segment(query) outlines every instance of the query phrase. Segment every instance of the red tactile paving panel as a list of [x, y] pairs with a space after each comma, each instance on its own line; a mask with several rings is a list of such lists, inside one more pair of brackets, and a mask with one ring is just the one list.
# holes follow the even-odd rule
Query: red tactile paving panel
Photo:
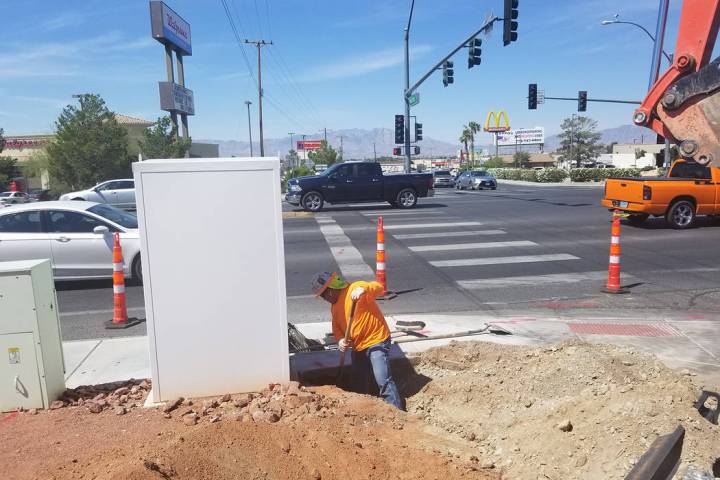
[[617, 324], [595, 323], [569, 323], [570, 330], [574, 333], [581, 334], [615, 335], [628, 336], [660, 337], [667, 336], [680, 336], [679, 332], [671, 326], [666, 324]]

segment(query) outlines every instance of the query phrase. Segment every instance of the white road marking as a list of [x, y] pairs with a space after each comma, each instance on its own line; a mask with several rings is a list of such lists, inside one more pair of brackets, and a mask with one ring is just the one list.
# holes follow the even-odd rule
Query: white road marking
[[436, 215], [444, 213], [436, 210], [414, 210], [412, 211], [400, 211], [378, 212], [359, 212], [363, 215], [367, 217], [372, 216], [387, 216], [410, 215], [419, 215], [423, 214]]
[[394, 234], [393, 237], [399, 240], [423, 239], [427, 238], [448, 237], [457, 237], [470, 236], [499, 235], [507, 233], [502, 230], [491, 230], [479, 231], [475, 231], [451, 232], [437, 232], [431, 233], [409, 234]]
[[344, 277], [348, 279], [370, 278], [374, 278], [375, 274], [371, 267], [365, 262], [359, 250], [354, 247], [349, 237], [345, 234], [343, 230], [331, 217], [324, 215], [316, 215], [315, 218], [319, 225], [320, 230], [329, 246], [331, 251]]
[[530, 241], [509, 241], [505, 242], [493, 242], [471, 243], [437, 245], [410, 246], [409, 249], [416, 252], [443, 251], [459, 250], [482, 249], [496, 248], [517, 247], [522, 247], [537, 246], [537, 243]]
[[472, 226], [479, 226], [483, 224], [479, 222], [470, 221], [472, 222], [437, 223], [412, 224], [396, 225], [387, 225], [383, 228], [386, 230], [412, 229], [431, 228], [444, 228], [449, 227]]
[[[573, 283], [585, 281], [595, 281], [606, 280], [608, 275], [608, 271], [592, 271], [586, 272], [524, 276], [505, 277], [485, 279], [465, 280], [457, 281], [458, 285], [463, 288], [472, 290], [479, 289], [484, 289], [501, 288], [519, 286], [538, 286], [550, 284], [554, 284]], [[625, 279], [635, 278], [631, 275], [627, 275], [623, 274], [620, 278]]]
[[580, 258], [573, 255], [567, 254], [548, 254], [546, 255], [516, 256], [467, 259], [436, 261], [428, 262], [435, 267], [447, 267], [470, 266], [502, 264], [529, 263], [552, 261], [575, 260]]

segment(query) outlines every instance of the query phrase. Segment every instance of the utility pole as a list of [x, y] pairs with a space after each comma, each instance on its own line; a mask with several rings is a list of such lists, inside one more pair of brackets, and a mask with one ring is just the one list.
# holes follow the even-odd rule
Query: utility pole
[[405, 87], [403, 92], [403, 96], [405, 105], [404, 126], [405, 165], [405, 173], [409, 174], [411, 170], [410, 132], [410, 99], [409, 101], [410, 79], [409, 52], [409, 35], [415, 0], [412, 0], [411, 8], [407, 26], [404, 32]]
[[340, 158], [343, 158], [343, 137], [341, 134], [340, 139], [340, 148], [339, 155], [340, 153]]
[[260, 156], [264, 158], [264, 147], [263, 124], [262, 101], [263, 94], [261, 74], [261, 47], [267, 45], [272, 45], [273, 41], [257, 40], [251, 40], [245, 39], [243, 43], [250, 44], [254, 44], [257, 48], [258, 70], [258, 102], [259, 116]]
[[[290, 138], [290, 151], [294, 150], [293, 149], [293, 138], [294, 132], [289, 132], [288, 134]], [[291, 167], [294, 165], [290, 165]]]
[[377, 163], [376, 145], [376, 142], [373, 142], [373, 146], [374, 158], [375, 163]]
[[327, 128], [324, 128], [324, 140], [327, 144]]
[[[652, 61], [648, 90], [652, 89], [652, 87], [658, 79], [662, 60], [664, 38], [668, 14], [669, 0], [660, 0], [659, 5]], [[670, 141], [665, 137], [664, 146], [664, 167], [670, 167]]]
[[248, 124], [249, 138], [250, 152], [250, 156], [253, 157], [252, 135], [251, 129], [250, 110], [250, 106], [252, 102], [247, 100], [243, 103], [245, 103], [247, 107]]

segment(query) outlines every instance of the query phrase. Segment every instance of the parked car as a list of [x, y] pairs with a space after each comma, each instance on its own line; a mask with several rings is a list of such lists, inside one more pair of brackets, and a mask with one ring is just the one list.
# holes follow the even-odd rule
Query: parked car
[[0, 261], [9, 261], [47, 258], [51, 260], [55, 277], [59, 280], [73, 280], [111, 278], [113, 269], [112, 254], [114, 233], [119, 232], [125, 263], [124, 268], [125, 276], [141, 282], [142, 278], [139, 235], [136, 215], [105, 204], [80, 201], [49, 201], [14, 205], [0, 210]]
[[451, 187], [455, 184], [452, 176], [449, 170], [436, 170], [434, 173], [434, 187]]
[[62, 201], [71, 200], [78, 200], [109, 204], [116, 207], [126, 209], [134, 209], [136, 205], [134, 179], [117, 179], [103, 182], [90, 189], [86, 190], [67, 193], [62, 196], [58, 199]]
[[429, 173], [401, 174], [383, 174], [380, 164], [375, 162], [347, 162], [333, 165], [319, 175], [294, 178], [288, 181], [288, 192], [285, 198], [288, 203], [300, 206], [307, 211], [317, 212], [321, 210], [325, 202], [332, 204], [372, 202], [380, 202], [385, 201], [398, 208], [411, 208], [415, 206], [419, 197], [434, 196], [433, 175]]
[[26, 203], [30, 201], [29, 197], [26, 193], [17, 191], [13, 192], [8, 191], [0, 193], [0, 203], [8, 205], [15, 204]]
[[497, 183], [496, 178], [484, 171], [479, 171], [467, 171], [462, 173], [455, 182], [455, 188], [461, 190], [469, 188], [473, 190], [489, 188], [494, 191], [497, 187]]
[[44, 189], [33, 189], [28, 192], [28, 195], [31, 201], [48, 201], [53, 199], [51, 195], [50, 190]]

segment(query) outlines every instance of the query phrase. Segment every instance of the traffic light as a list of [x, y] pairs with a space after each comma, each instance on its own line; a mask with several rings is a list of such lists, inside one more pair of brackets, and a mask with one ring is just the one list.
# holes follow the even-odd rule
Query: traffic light
[[421, 141], [423, 137], [422, 136], [423, 133], [422, 128], [422, 124], [420, 123], [415, 123], [415, 141]]
[[518, 21], [514, 21], [518, 18], [518, 0], [504, 0], [504, 7], [503, 30], [503, 45], [506, 46], [517, 40]]
[[404, 144], [404, 115], [395, 115], [395, 144]]
[[453, 67], [455, 62], [450, 61], [446, 61], [443, 65], [443, 84], [446, 88], [450, 84], [454, 84], [454, 71]]
[[528, 93], [528, 109], [534, 110], [537, 109], [537, 84], [529, 84]]
[[420, 154], [420, 147], [418, 146], [414, 146], [413, 149], [413, 154], [418, 155]]
[[468, 45], [468, 68], [472, 68], [473, 66], [481, 64], [481, 52], [482, 40], [478, 38], [473, 38]]
[[401, 147], [394, 147], [392, 152], [394, 156], [401, 156]]
[[587, 91], [579, 91], [578, 94], [578, 112], [582, 112], [586, 111], [587, 107]]

